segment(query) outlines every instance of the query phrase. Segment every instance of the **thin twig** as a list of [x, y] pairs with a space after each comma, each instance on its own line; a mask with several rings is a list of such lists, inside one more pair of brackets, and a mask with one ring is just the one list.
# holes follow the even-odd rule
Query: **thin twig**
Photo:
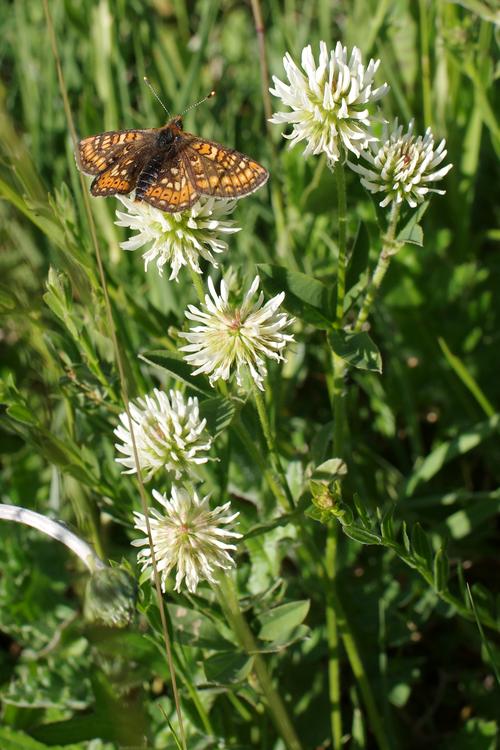
[[[130, 431], [135, 464], [137, 469], [137, 477], [141, 502], [145, 519], [151, 555], [152, 566], [166, 652], [166, 659], [172, 682], [172, 686], [179, 725], [180, 736], [183, 748], [187, 750], [184, 729], [170, 641], [161, 587], [160, 577], [158, 572], [149, 518], [147, 498], [140, 470], [140, 466], [130, 409], [124, 366], [122, 355], [118, 342], [106, 280], [103, 262], [94, 222], [88, 193], [83, 174], [79, 172], [86, 215], [88, 220], [92, 243], [96, 258], [105, 304], [109, 330], [111, 337], [120, 380], [121, 391]], [[78, 140], [67, 92], [58, 50], [55, 32], [47, 0], [43, 0], [46, 19], [52, 50], [56, 66], [60, 91], [73, 145], [76, 153]]]

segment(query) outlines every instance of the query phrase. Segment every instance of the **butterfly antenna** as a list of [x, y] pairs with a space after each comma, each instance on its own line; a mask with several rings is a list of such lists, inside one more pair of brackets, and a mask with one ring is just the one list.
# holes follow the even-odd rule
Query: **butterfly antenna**
[[144, 81], [148, 87], [149, 87], [153, 94], [167, 114], [170, 119], [171, 115], [171, 114], [168, 109], [164, 104], [158, 94], [149, 80], [145, 75], [144, 77]]
[[209, 99], [215, 96], [216, 94], [215, 90], [211, 90], [207, 95], [197, 102], [194, 103], [187, 107], [182, 114], [183, 115], [192, 109], [196, 108], [197, 107]]

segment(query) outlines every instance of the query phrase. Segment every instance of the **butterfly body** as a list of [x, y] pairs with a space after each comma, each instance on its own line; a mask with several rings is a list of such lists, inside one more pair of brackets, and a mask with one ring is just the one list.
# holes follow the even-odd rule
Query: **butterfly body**
[[77, 163], [82, 172], [96, 176], [91, 185], [91, 193], [96, 196], [107, 196], [117, 194], [127, 194], [135, 189], [135, 198], [146, 202], [164, 211], [172, 213], [182, 211], [193, 205], [201, 195], [222, 198], [238, 198], [255, 191], [267, 181], [269, 175], [266, 169], [246, 155], [217, 143], [200, 138], [183, 130], [182, 117], [175, 117], [163, 127], [143, 130], [111, 131], [85, 138], [78, 144]]

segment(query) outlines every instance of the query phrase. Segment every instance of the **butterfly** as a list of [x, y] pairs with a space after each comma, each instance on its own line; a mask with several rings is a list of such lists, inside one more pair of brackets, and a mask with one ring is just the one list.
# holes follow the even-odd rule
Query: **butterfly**
[[76, 155], [77, 164], [82, 172], [95, 176], [90, 189], [93, 196], [104, 196], [129, 193], [135, 189], [135, 200], [144, 201], [161, 210], [171, 213], [179, 212], [189, 208], [202, 196], [212, 196], [218, 198], [237, 198], [250, 194], [266, 183], [269, 176], [268, 171], [253, 159], [235, 150], [184, 131], [182, 116], [177, 116], [168, 121], [166, 125], [160, 128], [111, 131], [85, 138], [79, 142]]

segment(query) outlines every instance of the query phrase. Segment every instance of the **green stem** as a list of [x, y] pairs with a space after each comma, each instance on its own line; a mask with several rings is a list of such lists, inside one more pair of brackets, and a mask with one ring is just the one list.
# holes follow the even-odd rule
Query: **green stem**
[[191, 268], [189, 269], [190, 273], [191, 279], [199, 300], [201, 304], [205, 304], [205, 291], [203, 285], [202, 280], [199, 274]]
[[[341, 687], [340, 679], [338, 629], [338, 614], [336, 606], [336, 556], [338, 531], [336, 522], [332, 521], [328, 527], [325, 565], [327, 586], [326, 603], [330, 713], [330, 721], [332, 737], [332, 743], [334, 750], [341, 747], [342, 735], [342, 718], [340, 706]], [[337, 183], [338, 220], [338, 254], [336, 316], [335, 327], [341, 329], [343, 325], [347, 254], [347, 214], [344, 164], [340, 159], [335, 168]], [[344, 428], [343, 385], [345, 369], [345, 362], [333, 352], [332, 410], [334, 423], [333, 446], [333, 455], [340, 458], [344, 451]], [[338, 481], [336, 485], [337, 500], [341, 499], [341, 485]]]
[[342, 717], [340, 707], [340, 682], [338, 624], [338, 616], [336, 611], [334, 594], [335, 580], [338, 527], [336, 523], [331, 523], [328, 527], [328, 531], [325, 562], [328, 585], [327, 594], [326, 618], [328, 649], [328, 665], [331, 733], [333, 750], [341, 749], [342, 739]]
[[276, 728], [284, 742], [288, 750], [302, 750], [302, 746], [289, 717], [287, 710], [279, 694], [274, 687], [264, 659], [258, 651], [258, 646], [252, 633], [240, 609], [234, 582], [226, 573], [219, 577], [219, 585], [216, 590], [221, 607], [241, 646], [247, 654], [252, 656], [253, 662], [253, 668]]
[[260, 421], [269, 451], [273, 468], [279, 477], [286, 497], [289, 510], [295, 509], [295, 503], [289, 487], [287, 479], [280, 460], [273, 431], [270, 424], [266, 407], [263, 396], [254, 383], [253, 391], [254, 399]]
[[342, 638], [343, 644], [347, 654], [351, 668], [358, 684], [368, 716], [370, 726], [374, 734], [380, 750], [390, 750], [390, 745], [387, 739], [382, 720], [379, 713], [360, 655], [356, 642], [348, 625], [343, 607], [336, 591], [335, 587], [331, 587], [331, 594], [334, 609], [336, 613], [337, 619], [338, 630]]
[[429, 53], [430, 45], [429, 41], [428, 4], [428, 0], [419, 0], [420, 32], [420, 54], [422, 81], [422, 96], [425, 128], [432, 126], [431, 84], [430, 79], [430, 66]]
[[338, 217], [338, 251], [337, 284], [336, 319], [336, 327], [341, 328], [344, 314], [345, 285], [346, 273], [346, 245], [347, 215], [346, 198], [345, 175], [345, 169], [341, 158], [337, 163], [335, 170], [337, 185]]
[[393, 202], [390, 216], [388, 229], [383, 241], [383, 247], [373, 274], [370, 280], [364, 300], [354, 328], [355, 331], [360, 331], [366, 322], [375, 298], [384, 278], [389, 266], [392, 256], [396, 254], [402, 245], [394, 240], [396, 231], [399, 212], [399, 205]]

